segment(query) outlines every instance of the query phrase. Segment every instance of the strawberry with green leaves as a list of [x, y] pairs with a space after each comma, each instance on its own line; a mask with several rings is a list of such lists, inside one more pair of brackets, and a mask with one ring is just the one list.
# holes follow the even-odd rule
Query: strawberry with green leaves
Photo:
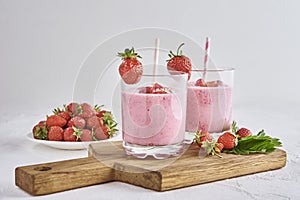
[[36, 125], [34, 126], [32, 131], [33, 135], [34, 138], [36, 139], [47, 140], [48, 138], [48, 130], [46, 126], [46, 121], [41, 121]]
[[169, 55], [170, 59], [168, 60], [167, 61], [167, 68], [172, 74], [172, 71], [176, 71], [186, 73], [188, 73], [188, 78], [189, 80], [191, 75], [192, 65], [190, 59], [182, 54], [182, 50], [180, 50], [184, 43], [182, 43], [178, 48], [176, 54], [174, 54], [171, 50], [168, 55]]
[[122, 58], [122, 62], [119, 67], [119, 73], [125, 83], [130, 84], [134, 84], [138, 82], [141, 78], [141, 76], [143, 72], [142, 64], [141, 63], [137, 58], [141, 58], [142, 57], [135, 52], [133, 47], [130, 49], [124, 49], [126, 50], [122, 53], [118, 53], [118, 56]]
[[71, 119], [71, 113], [67, 110], [63, 110], [59, 108], [57, 108], [53, 110], [53, 112], [54, 114], [59, 116], [63, 118], [68, 121]]
[[76, 142], [78, 139], [75, 135], [74, 133], [75, 131], [73, 127], [69, 127], [65, 129], [63, 133], [63, 140], [69, 142]]
[[213, 138], [212, 137], [208, 132], [201, 131], [197, 131], [195, 135], [195, 139], [194, 140], [200, 148], [202, 146], [202, 142], [206, 141], [206, 140], [211, 142]]
[[223, 148], [226, 149], [230, 150], [234, 148], [237, 144], [237, 139], [235, 135], [230, 132], [226, 132], [224, 133], [218, 138], [217, 142], [223, 144]]

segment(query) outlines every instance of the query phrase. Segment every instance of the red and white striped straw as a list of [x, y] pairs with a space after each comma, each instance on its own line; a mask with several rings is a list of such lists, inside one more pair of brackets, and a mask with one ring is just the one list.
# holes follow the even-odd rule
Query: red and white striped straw
[[208, 37], [207, 36], [205, 46], [205, 50], [204, 65], [203, 80], [205, 81], [206, 72], [208, 67], [209, 58], [210, 50], [210, 38]]

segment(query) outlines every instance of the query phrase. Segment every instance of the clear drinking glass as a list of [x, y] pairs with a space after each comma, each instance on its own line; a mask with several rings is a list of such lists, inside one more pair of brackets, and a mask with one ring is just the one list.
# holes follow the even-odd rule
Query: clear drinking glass
[[177, 73], [179, 72], [169, 73], [166, 66], [158, 66], [156, 74], [144, 72], [139, 82], [135, 84], [126, 84], [122, 79], [121, 84], [121, 98], [122, 120], [122, 130], [123, 146], [127, 154], [140, 158], [144, 158], [150, 155], [158, 159], [163, 159], [172, 156], [176, 156], [182, 153], [184, 144], [186, 112], [187, 74]]
[[194, 133], [197, 131], [205, 131], [211, 133], [220, 133], [223, 131], [230, 129], [232, 122], [232, 108], [233, 88], [234, 68], [216, 68], [218, 69], [198, 70], [192, 70], [190, 80], [188, 81], [187, 92], [187, 96], [186, 131], [190, 133]]

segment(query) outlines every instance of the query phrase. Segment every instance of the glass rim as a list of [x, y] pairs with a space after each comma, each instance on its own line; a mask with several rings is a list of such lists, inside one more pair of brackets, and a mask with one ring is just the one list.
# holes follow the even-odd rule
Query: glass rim
[[205, 72], [203, 71], [210, 72], [226, 72], [233, 71], [236, 69], [232, 67], [219, 67], [221, 68], [209, 69], [204, 70], [206, 69], [192, 69], [191, 72]]
[[177, 71], [168, 71], [172, 73], [164, 73], [152, 74], [146, 73], [148, 74], [143, 74], [140, 76], [147, 77], [172, 77], [176, 76], [180, 77], [181, 76], [183, 77], [188, 76], [188, 73]]

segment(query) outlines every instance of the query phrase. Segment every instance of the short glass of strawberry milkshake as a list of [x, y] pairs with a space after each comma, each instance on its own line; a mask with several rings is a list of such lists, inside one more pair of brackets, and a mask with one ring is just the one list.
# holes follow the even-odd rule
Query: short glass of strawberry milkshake
[[188, 82], [187, 91], [187, 99], [186, 122], [186, 131], [193, 134], [197, 131], [203, 131], [213, 133], [220, 133], [223, 131], [230, 129], [232, 121], [232, 108], [233, 88], [234, 68], [215, 68], [217, 69], [197, 70], [191, 70], [191, 77]]
[[[184, 148], [185, 125], [186, 116], [187, 74], [185, 73], [174, 72], [170, 73], [167, 71], [165, 66], [157, 66], [158, 72], [154, 75], [145, 70], [136, 84], [127, 84], [125, 81], [121, 80], [121, 97], [122, 119], [122, 128], [123, 146], [127, 154], [140, 158], [145, 158], [148, 156], [152, 156], [157, 159], [163, 159], [172, 156], [178, 156], [183, 152]], [[162, 71], [158, 69], [165, 69]]]

